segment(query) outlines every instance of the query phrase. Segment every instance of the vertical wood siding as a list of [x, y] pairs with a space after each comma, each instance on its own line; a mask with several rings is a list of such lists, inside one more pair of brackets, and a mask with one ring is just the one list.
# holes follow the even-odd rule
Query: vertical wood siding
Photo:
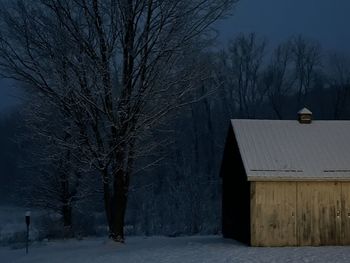
[[298, 184], [297, 200], [298, 208], [297, 215], [298, 245], [305, 246], [330, 245], [341, 244], [340, 240], [341, 228], [341, 183], [331, 182], [304, 182]]
[[308, 245], [314, 246], [323, 245], [346, 245], [350, 244], [350, 182], [251, 182], [251, 244], [254, 246], [295, 246], [299, 245], [303, 246]]
[[297, 240], [296, 237], [296, 221], [295, 217], [296, 211], [296, 182], [253, 182], [251, 185], [251, 242], [252, 246], [263, 246], [267, 245], [272, 246], [295, 245]]
[[342, 244], [345, 245], [350, 245], [350, 182], [342, 182], [341, 185], [341, 208], [342, 206], [341, 215], [341, 220], [342, 224], [341, 225], [341, 236]]

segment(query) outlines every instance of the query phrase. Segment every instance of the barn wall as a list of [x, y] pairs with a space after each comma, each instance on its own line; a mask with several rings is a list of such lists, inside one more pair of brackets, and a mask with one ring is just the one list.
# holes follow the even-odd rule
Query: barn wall
[[298, 223], [297, 221], [298, 229], [298, 245], [304, 246], [307, 245], [311, 246], [324, 245], [341, 245], [341, 183], [333, 182], [300, 182], [298, 185], [297, 199], [298, 205]]
[[302, 246], [309, 245], [315, 246], [322, 245], [350, 245], [350, 182], [251, 182], [251, 238], [253, 246], [294, 246], [298, 245]]
[[223, 180], [222, 197], [222, 233], [225, 238], [232, 238], [245, 243], [250, 244], [250, 188], [250, 184], [247, 180], [247, 178], [234, 134], [232, 128], [230, 128], [228, 134], [221, 171], [221, 176]]
[[341, 220], [341, 240], [343, 245], [350, 245], [350, 182], [342, 182], [341, 185]]
[[296, 182], [251, 182], [251, 244], [254, 246], [291, 246], [296, 245], [297, 241], [296, 234]]

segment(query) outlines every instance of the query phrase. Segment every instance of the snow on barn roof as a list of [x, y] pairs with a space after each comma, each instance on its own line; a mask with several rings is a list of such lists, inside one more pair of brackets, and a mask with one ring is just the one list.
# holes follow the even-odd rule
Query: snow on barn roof
[[350, 121], [314, 121], [310, 124], [302, 124], [295, 120], [231, 120], [235, 135], [243, 162], [249, 181], [278, 180], [294, 181], [299, 180], [315, 180], [319, 181], [336, 180], [350, 181]]
[[299, 111], [298, 114], [310, 114], [311, 116], [312, 112], [310, 110], [304, 107], [304, 108]]

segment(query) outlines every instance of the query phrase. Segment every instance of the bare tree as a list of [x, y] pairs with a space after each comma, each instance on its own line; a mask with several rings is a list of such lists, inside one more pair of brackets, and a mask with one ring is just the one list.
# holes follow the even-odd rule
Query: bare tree
[[231, 65], [229, 60], [227, 51], [225, 49], [221, 49], [216, 55], [215, 65], [213, 70], [214, 74], [214, 78], [216, 82], [220, 84], [217, 94], [222, 105], [223, 111], [226, 118], [232, 118], [236, 111], [236, 105], [235, 101], [236, 101], [234, 89], [233, 85], [234, 83], [234, 79], [231, 71]]
[[[73, 132], [69, 130], [72, 126], [70, 120], [62, 117], [58, 111], [45, 101], [38, 100], [34, 103], [26, 103], [22, 113], [23, 118], [21, 130], [24, 130], [20, 136], [21, 144], [25, 144], [30, 145], [25, 152], [22, 166], [25, 168], [28, 177], [26, 188], [29, 188], [27, 199], [29, 205], [41, 208], [49, 211], [53, 211], [61, 216], [64, 230], [63, 233], [65, 237], [71, 237], [74, 233], [72, 217], [73, 209], [77, 210], [80, 202], [92, 196], [97, 191], [92, 189], [91, 184], [88, 184], [88, 178], [82, 178], [82, 174], [87, 172], [83, 168], [83, 164], [76, 159], [77, 151], [74, 149], [66, 147], [71, 141], [76, 139], [71, 136]], [[28, 94], [31, 100], [37, 100]]]
[[291, 64], [292, 60], [291, 53], [291, 48], [290, 41], [279, 45], [274, 51], [272, 58], [270, 63], [264, 71], [263, 76], [263, 84], [266, 88], [268, 101], [279, 120], [283, 118], [283, 107], [285, 103], [286, 96], [290, 93], [294, 83], [294, 79], [291, 75]]
[[314, 81], [318, 71], [321, 66], [321, 49], [318, 43], [304, 38], [301, 36], [296, 36], [298, 37], [293, 37], [291, 41], [292, 45], [292, 49], [294, 66], [294, 71], [296, 83], [297, 97], [297, 106], [298, 108], [302, 107], [305, 101], [310, 90], [313, 86]]
[[67, 143], [67, 147], [79, 149], [80, 157], [92, 167], [100, 173], [104, 191], [105, 210], [111, 238], [116, 241], [124, 242], [123, 228], [130, 178], [133, 170], [135, 159], [140, 153], [140, 146], [147, 131], [170, 111], [188, 103], [188, 96], [192, 89], [190, 80], [194, 77], [190, 68], [180, 66], [184, 50], [214, 22], [230, 9], [235, 0], [162, 1], [156, 0], [77, 0], [73, 1], [59, 0], [41, 0], [34, 3], [25, 1], [17, 1], [1, 9], [0, 52], [0, 66], [4, 75], [27, 84], [34, 92], [57, 107], [65, 118], [71, 119], [78, 134], [76, 142]]
[[332, 102], [334, 110], [333, 115], [333, 119], [339, 119], [344, 112], [347, 105], [347, 102], [349, 98], [350, 86], [350, 59], [345, 55], [337, 53], [334, 53], [330, 55], [328, 63], [328, 71], [327, 78], [329, 86], [334, 92], [334, 96]]
[[264, 86], [260, 85], [260, 79], [266, 43], [264, 39], [259, 39], [255, 33], [251, 33], [247, 35], [241, 34], [229, 44], [227, 57], [229, 61], [225, 63], [229, 68], [228, 72], [229, 72], [232, 83], [229, 85], [232, 93], [232, 98], [235, 98], [235, 103], [238, 108], [238, 113], [239, 117], [246, 117], [250, 118], [255, 116], [255, 110], [263, 101], [266, 94]]

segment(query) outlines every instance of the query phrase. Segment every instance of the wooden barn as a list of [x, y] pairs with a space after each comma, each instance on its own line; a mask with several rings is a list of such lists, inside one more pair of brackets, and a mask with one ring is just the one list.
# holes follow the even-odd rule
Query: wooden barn
[[308, 246], [331, 245], [350, 245], [350, 121], [312, 121], [312, 113], [304, 108], [299, 114], [298, 120], [232, 120], [227, 139], [221, 171], [223, 182], [222, 217], [222, 231], [224, 237], [231, 238], [255, 246]]

